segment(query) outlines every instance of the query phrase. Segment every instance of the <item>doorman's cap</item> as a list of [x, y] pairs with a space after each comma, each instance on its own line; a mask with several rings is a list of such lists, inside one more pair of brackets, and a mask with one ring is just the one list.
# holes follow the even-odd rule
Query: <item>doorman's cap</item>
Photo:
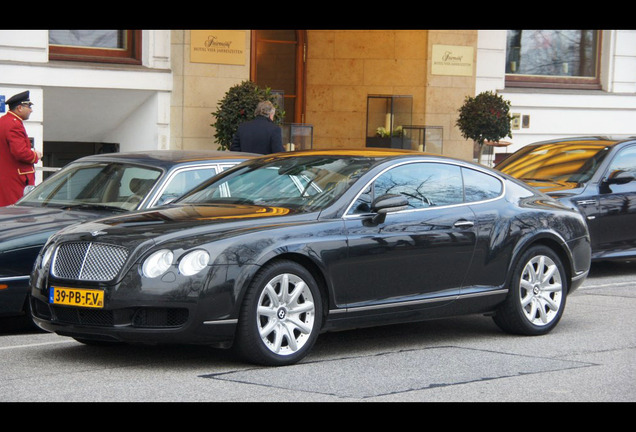
[[9, 98], [6, 102], [10, 109], [14, 109], [17, 106], [21, 104], [26, 104], [33, 105], [31, 101], [29, 100], [30, 96], [30, 92], [28, 91], [24, 91]]

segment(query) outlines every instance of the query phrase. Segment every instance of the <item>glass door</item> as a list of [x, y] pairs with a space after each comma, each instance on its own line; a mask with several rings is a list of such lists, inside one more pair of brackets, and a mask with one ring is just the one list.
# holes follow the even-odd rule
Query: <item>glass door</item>
[[251, 69], [251, 80], [261, 88], [269, 88], [273, 91], [283, 93], [284, 99], [285, 123], [304, 123], [304, 88], [306, 37], [306, 31], [300, 30], [252, 30]]

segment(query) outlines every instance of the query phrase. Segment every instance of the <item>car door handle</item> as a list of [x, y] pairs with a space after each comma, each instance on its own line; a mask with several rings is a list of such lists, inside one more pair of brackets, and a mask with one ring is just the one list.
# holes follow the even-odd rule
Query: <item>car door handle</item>
[[454, 227], [459, 228], [467, 228], [475, 226], [473, 221], [461, 220], [454, 223]]

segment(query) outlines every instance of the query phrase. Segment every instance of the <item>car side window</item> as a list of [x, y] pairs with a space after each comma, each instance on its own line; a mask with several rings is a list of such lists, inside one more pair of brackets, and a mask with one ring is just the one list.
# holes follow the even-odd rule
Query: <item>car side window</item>
[[631, 146], [623, 149], [619, 152], [617, 154], [612, 161], [609, 166], [608, 173], [609, 176], [616, 175], [617, 172], [625, 172], [634, 176], [636, 176], [636, 146]]
[[370, 204], [375, 198], [387, 194], [400, 194], [406, 197], [410, 209], [418, 209], [430, 207], [457, 204], [463, 202], [463, 187], [460, 167], [455, 165], [427, 162], [406, 164], [391, 169], [378, 177], [369, 190], [362, 194], [352, 208], [352, 213], [357, 214], [370, 212]]
[[462, 168], [462, 172], [464, 180], [464, 184], [465, 202], [476, 202], [495, 198], [502, 194], [503, 187], [502, 182], [498, 179], [486, 173], [468, 168]]
[[181, 171], [173, 176], [165, 187], [155, 206], [159, 206], [168, 201], [174, 200], [196, 186], [217, 174], [215, 167], [204, 167], [206, 168], [189, 169]]

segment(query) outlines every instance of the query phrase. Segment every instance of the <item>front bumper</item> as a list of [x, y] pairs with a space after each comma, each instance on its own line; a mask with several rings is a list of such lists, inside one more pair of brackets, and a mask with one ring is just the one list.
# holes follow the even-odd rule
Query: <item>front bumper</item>
[[[135, 267], [120, 281], [114, 284], [92, 283], [64, 280], [54, 280], [42, 270], [35, 271], [30, 298], [33, 320], [38, 326], [47, 331], [79, 339], [151, 344], [167, 343], [172, 344], [199, 344], [219, 346], [228, 346], [233, 340], [237, 321], [235, 316], [238, 312], [234, 278], [230, 276], [233, 270], [220, 266], [211, 268], [209, 272], [189, 278], [177, 275], [149, 280], [140, 276], [140, 272]], [[51, 286], [79, 289], [95, 289], [104, 291], [104, 302], [101, 308], [71, 306], [52, 303], [49, 297]]]
[[224, 320], [204, 321], [197, 317], [196, 309], [181, 307], [168, 307], [140, 306], [115, 309], [106, 309], [94, 310], [85, 308], [53, 305], [38, 297], [30, 296], [33, 321], [42, 329], [64, 336], [89, 340], [146, 344], [197, 344], [221, 346], [228, 346], [233, 340], [237, 320], [228, 319]]

